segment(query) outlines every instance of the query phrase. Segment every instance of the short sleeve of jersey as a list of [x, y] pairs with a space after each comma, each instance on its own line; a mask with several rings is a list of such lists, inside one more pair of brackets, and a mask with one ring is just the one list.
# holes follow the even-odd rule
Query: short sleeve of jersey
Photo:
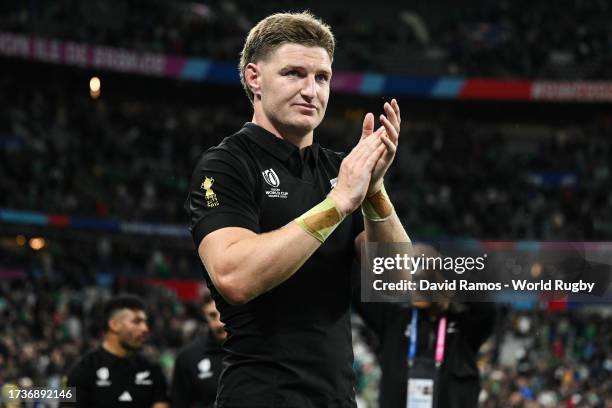
[[241, 227], [259, 233], [259, 207], [255, 198], [255, 184], [253, 176], [249, 173], [247, 163], [225, 148], [218, 147], [206, 151], [197, 164], [193, 173], [186, 205], [190, 218], [190, 230], [197, 248], [204, 237], [215, 230], [227, 227]]
[[84, 360], [80, 360], [69, 370], [68, 374], [64, 377], [64, 381], [63, 385], [66, 387], [76, 387], [76, 402], [72, 403], [62, 403], [61, 406], [72, 407], [82, 407], [84, 408], [92, 405], [91, 397], [92, 398], [90, 387], [86, 380], [88, 378]]

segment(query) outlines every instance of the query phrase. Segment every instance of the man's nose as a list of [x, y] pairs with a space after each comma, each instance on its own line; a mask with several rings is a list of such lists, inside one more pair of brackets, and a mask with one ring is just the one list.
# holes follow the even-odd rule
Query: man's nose
[[301, 94], [306, 98], [310, 99], [314, 99], [316, 95], [317, 90], [316, 89], [316, 81], [314, 75], [307, 75], [304, 79], [303, 81]]

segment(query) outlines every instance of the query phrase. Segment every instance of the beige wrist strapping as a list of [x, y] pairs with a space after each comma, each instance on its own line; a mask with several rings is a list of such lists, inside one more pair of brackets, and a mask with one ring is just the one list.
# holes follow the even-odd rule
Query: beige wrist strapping
[[323, 243], [342, 221], [344, 218], [338, 210], [335, 203], [331, 198], [327, 197], [326, 199], [299, 217], [295, 219], [296, 223], [307, 233]]
[[383, 184], [381, 189], [376, 193], [364, 199], [361, 206], [362, 213], [366, 219], [376, 222], [384, 221], [390, 218], [393, 213], [394, 209]]

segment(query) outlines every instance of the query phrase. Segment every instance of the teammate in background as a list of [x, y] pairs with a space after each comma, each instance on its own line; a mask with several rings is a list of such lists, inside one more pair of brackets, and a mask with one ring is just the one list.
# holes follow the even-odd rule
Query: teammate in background
[[220, 377], [217, 406], [258, 408], [355, 407], [350, 321], [351, 283], [350, 269], [364, 242], [409, 242], [408, 237], [396, 214], [383, 186], [383, 177], [394, 159], [400, 131], [400, 108], [396, 100], [384, 104], [379, 127], [375, 130], [374, 114], [368, 113], [364, 118], [361, 137], [355, 135], [357, 144], [348, 155], [334, 152], [320, 146], [313, 138], [314, 129], [321, 123], [328, 103], [335, 41], [329, 27], [308, 12], [274, 14], [262, 20], [250, 31], [241, 54], [240, 73], [242, 83], [254, 109], [252, 122], [204, 153], [194, 170], [187, 203], [194, 242], [207, 273], [206, 279], [229, 335], [223, 347], [228, 352], [227, 365]]
[[106, 332], [101, 346], [86, 353], [70, 370], [65, 380], [65, 387], [76, 387], [76, 403], [65, 404], [66, 406], [87, 408], [130, 407], [155, 408], [169, 408], [166, 380], [159, 365], [149, 361], [138, 353], [150, 333], [144, 304], [140, 298], [130, 295], [120, 295], [109, 300], [105, 307]]
[[201, 310], [208, 326], [208, 330], [202, 331], [193, 342], [179, 352], [175, 362], [171, 391], [171, 408], [213, 408], [215, 401], [219, 376], [222, 370], [222, 360], [225, 354], [221, 346], [226, 336], [224, 326], [220, 319], [220, 315], [210, 294], [206, 293], [203, 299]]

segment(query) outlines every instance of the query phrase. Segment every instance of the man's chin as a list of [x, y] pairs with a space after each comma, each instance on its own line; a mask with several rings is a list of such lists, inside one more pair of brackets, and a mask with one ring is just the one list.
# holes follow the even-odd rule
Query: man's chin
[[317, 122], [311, 117], [302, 118], [285, 124], [285, 129], [290, 132], [296, 134], [301, 134], [305, 135], [311, 132], [318, 126], [319, 122]]

